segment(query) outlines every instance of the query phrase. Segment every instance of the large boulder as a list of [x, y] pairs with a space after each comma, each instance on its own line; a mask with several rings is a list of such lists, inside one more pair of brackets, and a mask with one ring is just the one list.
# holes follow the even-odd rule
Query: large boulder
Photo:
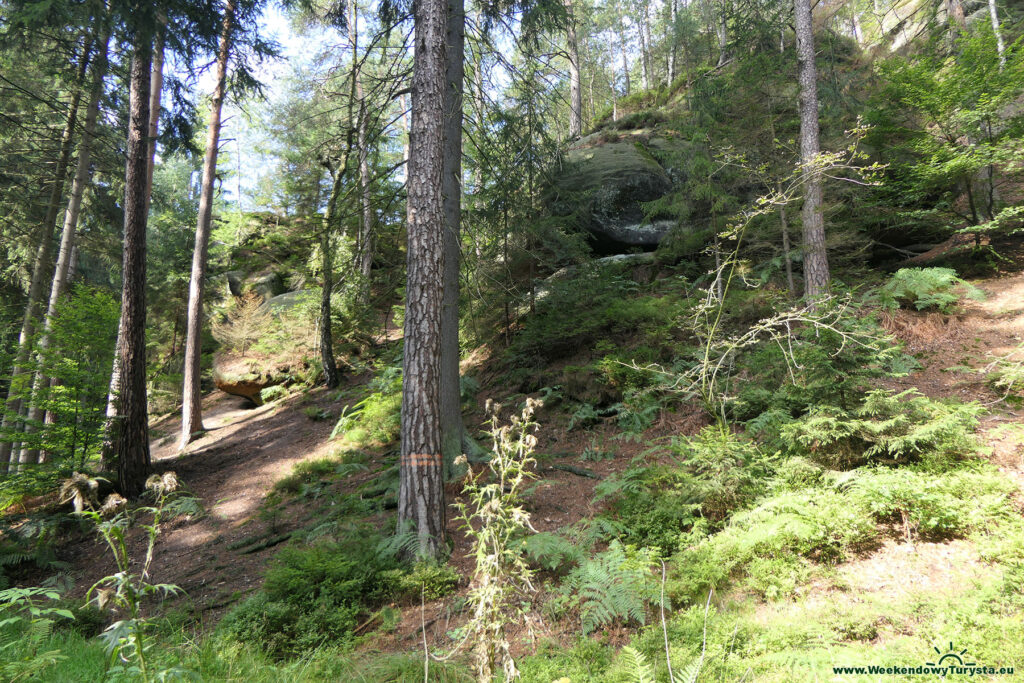
[[635, 248], [654, 249], [677, 222], [666, 216], [647, 218], [642, 204], [664, 197], [673, 187], [672, 174], [658, 162], [651, 150], [663, 153], [679, 152], [682, 143], [658, 137], [649, 139], [639, 135], [626, 135], [618, 140], [606, 141], [596, 134], [583, 139], [567, 153], [565, 169], [556, 186], [557, 195], [554, 210], [564, 215], [575, 213], [583, 228], [589, 233], [595, 252], [609, 254], [622, 253]]
[[261, 393], [263, 389], [285, 383], [290, 380], [290, 375], [286, 372], [257, 362], [231, 356], [218, 356], [214, 363], [213, 374], [215, 386], [220, 390], [229, 394], [244, 397], [257, 406], [262, 405]]

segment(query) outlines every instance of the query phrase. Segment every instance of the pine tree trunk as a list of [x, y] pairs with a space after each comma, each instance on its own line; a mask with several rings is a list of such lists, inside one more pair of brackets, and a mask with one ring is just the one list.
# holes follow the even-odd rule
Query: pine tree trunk
[[643, 6], [643, 11], [641, 29], [643, 37], [643, 46], [644, 58], [647, 65], [648, 75], [648, 87], [652, 87], [656, 86], [656, 76], [654, 67], [655, 63], [653, 57], [653, 44], [650, 26], [650, 8], [649, 3], [645, 2]]
[[324, 215], [321, 236], [322, 284], [320, 315], [320, 345], [321, 365], [324, 375], [324, 381], [327, 388], [335, 388], [339, 382], [339, 374], [333, 348], [333, 337], [331, 325], [331, 297], [333, 289], [333, 248], [331, 239], [337, 204], [342, 188], [345, 169], [344, 165], [334, 170], [329, 169], [333, 175], [332, 189]]
[[[117, 420], [117, 397], [120, 393], [121, 381], [120, 359], [122, 352], [124, 336], [124, 307], [122, 306], [114, 352], [108, 391], [105, 423], [101, 439], [101, 460], [103, 471], [115, 474], [117, 466], [115, 449], [118, 425]], [[158, 87], [162, 89], [163, 77], [164, 48], [165, 42], [162, 28], [158, 28], [154, 44], [150, 77], [150, 105], [148, 126], [145, 204], [147, 218], [151, 198], [153, 173], [155, 165], [155, 153], [159, 122], [161, 91], [153, 91]], [[157, 21], [166, 26], [166, 19], [159, 17]]]
[[145, 333], [146, 311], [146, 250], [148, 149], [150, 78], [153, 52], [152, 35], [143, 23], [136, 36], [132, 54], [130, 74], [130, 109], [125, 182], [122, 311], [119, 333], [118, 364], [120, 371], [120, 389], [115, 398], [115, 415], [107, 424], [114, 429], [110, 437], [117, 466], [118, 489], [127, 497], [137, 497], [144, 489], [145, 480], [150, 470], [146, 384], [146, 352]]
[[[160, 25], [155, 36], [150, 82], [150, 119], [148, 131], [148, 148], [147, 185], [151, 190], [155, 165], [155, 155], [158, 133], [163, 83], [163, 69], [167, 18], [160, 16]], [[151, 201], [151, 191], [148, 192], [146, 198], [146, 209], [148, 214]]]
[[449, 9], [447, 35], [447, 59], [444, 110], [443, 196], [444, 208], [443, 258], [440, 345], [440, 392], [441, 446], [446, 478], [451, 475], [453, 462], [462, 451], [462, 438], [464, 427], [462, 420], [460, 383], [459, 306], [460, 244], [462, 184], [462, 143], [465, 21], [464, 0], [448, 0]]
[[[63, 194], [73, 146], [74, 136], [91, 45], [91, 40], [83, 52], [79, 66], [78, 85], [72, 94], [51, 190], [43, 222], [37, 228], [33, 242], [37, 245], [26, 305], [17, 350], [12, 368], [5, 411], [0, 426], [0, 434], [7, 436], [12, 432], [17, 433], [23, 428], [23, 410], [27, 407], [21, 397], [31, 379], [26, 367], [32, 351], [32, 341], [43, 303], [44, 281], [46, 273], [52, 269], [53, 227], [55, 223]], [[21, 449], [20, 441], [0, 441], [0, 467], [4, 471], [15, 468], [19, 460]]]
[[354, 0], [350, 0], [349, 7], [350, 16], [349, 29], [353, 58], [353, 77], [358, 107], [357, 130], [358, 163], [360, 190], [360, 220], [357, 238], [356, 268], [362, 280], [359, 297], [365, 305], [370, 302], [370, 279], [373, 256], [373, 241], [374, 213], [371, 198], [371, 181], [369, 165], [368, 132], [368, 114], [363, 87], [363, 81], [358, 52], [358, 11]]
[[446, 69], [447, 3], [443, 0], [421, 0], [414, 5], [415, 51], [412, 96], [412, 128], [407, 202], [408, 220], [407, 277], [404, 341], [400, 476], [398, 508], [398, 530], [416, 533], [421, 556], [436, 557], [443, 553], [445, 537], [445, 507], [440, 432], [440, 335], [441, 321], [444, 223], [443, 176]]
[[817, 86], [817, 76], [810, 0], [795, 0], [795, 22], [797, 42], [798, 65], [801, 163], [804, 188], [804, 201], [802, 210], [804, 286], [806, 298], [813, 301], [828, 293], [830, 278], [826, 247], [823, 215], [821, 178], [815, 166], [819, 150], [819, 128]]
[[716, 25], [716, 32], [718, 43], [719, 56], [717, 66], [722, 67], [728, 59], [728, 30], [725, 0], [720, 0], [719, 9]]
[[572, 0], [566, 0], [565, 5], [568, 16], [567, 20], [566, 41], [569, 65], [570, 102], [570, 114], [569, 137], [574, 140], [579, 138], [582, 134], [583, 125], [582, 120], [582, 92], [580, 72], [580, 60], [576, 21], [573, 13]]
[[203, 431], [201, 381], [201, 336], [203, 320], [203, 299], [209, 240], [210, 235], [223, 102], [225, 95], [227, 65], [230, 53], [235, 7], [234, 0], [226, 0], [224, 7], [216, 70], [216, 81], [212, 98], [202, 177], [187, 310], [186, 335], [184, 361], [182, 420], [181, 434], [179, 448], [184, 449], [196, 434]]
[[[109, 27], [105, 24], [98, 42], [99, 47], [93, 67], [93, 79], [81, 141], [79, 145], [76, 171], [72, 182], [70, 198], [66, 209], [57, 261], [51, 285], [47, 308], [38, 342], [39, 365], [34, 378], [25, 429], [29, 434], [45, 419], [45, 402], [51, 379], [46, 375], [45, 356], [51, 344], [51, 335], [59, 303], [66, 289], [84, 193], [90, 179], [91, 161], [91, 151], [108, 62], [107, 52], [110, 32]], [[40, 451], [31, 443], [27, 443], [18, 457], [21, 464], [40, 462]]]
[[667, 62], [668, 78], [669, 86], [675, 81], [676, 75], [676, 53], [677, 31], [676, 27], [677, 21], [677, 4], [678, 0], [668, 0], [669, 12], [669, 41]]

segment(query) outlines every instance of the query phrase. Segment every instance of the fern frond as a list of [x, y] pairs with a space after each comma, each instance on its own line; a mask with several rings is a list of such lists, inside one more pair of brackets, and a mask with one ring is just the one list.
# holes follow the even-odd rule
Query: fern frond
[[642, 652], [631, 646], [624, 646], [620, 652], [618, 660], [619, 668], [624, 669], [626, 674], [630, 676], [630, 683], [655, 683], [655, 678], [653, 670], [651, 666]]

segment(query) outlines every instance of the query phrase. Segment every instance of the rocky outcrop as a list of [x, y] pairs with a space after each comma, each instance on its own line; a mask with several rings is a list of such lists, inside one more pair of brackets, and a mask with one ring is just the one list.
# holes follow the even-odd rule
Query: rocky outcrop
[[254, 292], [266, 301], [285, 293], [287, 288], [281, 275], [275, 271], [261, 274], [252, 277], [247, 280], [245, 290]]
[[649, 138], [636, 134], [628, 134], [617, 140], [606, 141], [596, 134], [583, 139], [567, 154], [564, 171], [556, 187], [558, 197], [553, 206], [556, 213], [564, 215], [574, 214], [581, 227], [589, 233], [594, 251], [606, 254], [622, 253], [635, 248], [654, 249], [678, 222], [667, 216], [646, 217], [643, 204], [663, 197], [671, 190], [675, 179], [672, 173], [661, 165], [651, 150], [663, 155], [684, 152], [684, 143], [660, 137]]
[[299, 291], [286, 292], [266, 300], [265, 305], [270, 312], [275, 313], [280, 313], [287, 312], [301, 303], [311, 294], [307, 291], [301, 290]]

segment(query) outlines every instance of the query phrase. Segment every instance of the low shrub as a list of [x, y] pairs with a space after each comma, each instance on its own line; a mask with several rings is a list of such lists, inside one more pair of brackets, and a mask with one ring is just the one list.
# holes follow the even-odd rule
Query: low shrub
[[846, 559], [851, 552], [874, 541], [877, 531], [869, 510], [858, 500], [834, 491], [806, 489], [795, 491], [784, 491], [768, 496], [752, 509], [736, 513], [719, 533], [699, 539], [700, 528], [690, 535], [696, 542], [673, 557], [673, 571], [667, 589], [673, 598], [693, 603], [704, 596], [710, 588], [717, 588], [734, 578], [745, 578], [744, 587], [767, 598], [775, 598], [791, 593], [808, 575], [811, 562], [833, 564]]
[[380, 537], [365, 528], [353, 528], [338, 536], [341, 540], [323, 538], [308, 544], [287, 546], [277, 554], [267, 572], [262, 590], [242, 602], [225, 617], [218, 628], [225, 635], [240, 642], [257, 644], [274, 657], [287, 656], [317, 648], [326, 643], [341, 644], [351, 641], [354, 629], [371, 613], [390, 600], [418, 599], [422, 589], [430, 600], [450, 592], [458, 579], [451, 567], [435, 565], [405, 565], [385, 550]]
[[859, 407], [848, 411], [834, 406], [828, 406], [812, 410], [808, 414], [781, 427], [780, 434], [782, 442], [789, 444], [789, 453], [805, 456], [821, 464], [836, 469], [851, 469], [873, 460], [893, 464], [922, 461], [941, 469], [955, 461], [977, 454], [980, 446], [973, 434], [979, 416], [985, 409], [978, 403], [939, 402], [926, 397], [913, 389], [898, 393], [879, 389], [868, 393]]
[[743, 507], [764, 491], [771, 476], [773, 457], [765, 455], [756, 444], [717, 426], [704, 428], [697, 436], [673, 439], [666, 449], [676, 464], [633, 468], [603, 481], [595, 488], [595, 501], [610, 498], [608, 513], [624, 529], [619, 538], [641, 547], [656, 547], [670, 554], [679, 547], [683, 533], [701, 518], [718, 524], [732, 512]]
[[1012, 514], [1011, 495], [1015, 488], [996, 472], [984, 470], [958, 470], [940, 474], [912, 469], [871, 468], [859, 470], [837, 478], [837, 487], [847, 491], [856, 503], [868, 509], [877, 521], [897, 523], [909, 541], [917, 536], [930, 540], [938, 540], [965, 535], [972, 531], [988, 528], [998, 521], [1009, 519]]
[[[902, 352], [900, 344], [883, 330], [871, 316], [855, 312], [838, 319], [833, 329], [808, 326], [795, 329], [783, 348], [777, 343], [761, 343], [737, 358], [736, 398], [729, 402], [728, 407], [736, 420], [749, 421], [768, 411], [778, 411], [775, 416], [798, 416], [817, 406], [832, 405], [847, 409], [855, 407], [876, 378], [902, 376], [917, 367], [916, 360]], [[781, 449], [781, 445], [774, 441], [769, 447]]]
[[421, 597], [426, 601], [436, 600], [453, 592], [461, 578], [454, 568], [449, 565], [430, 562], [418, 562], [411, 567], [388, 570], [382, 573], [382, 579], [389, 588], [390, 595], [393, 600], [419, 603]]

